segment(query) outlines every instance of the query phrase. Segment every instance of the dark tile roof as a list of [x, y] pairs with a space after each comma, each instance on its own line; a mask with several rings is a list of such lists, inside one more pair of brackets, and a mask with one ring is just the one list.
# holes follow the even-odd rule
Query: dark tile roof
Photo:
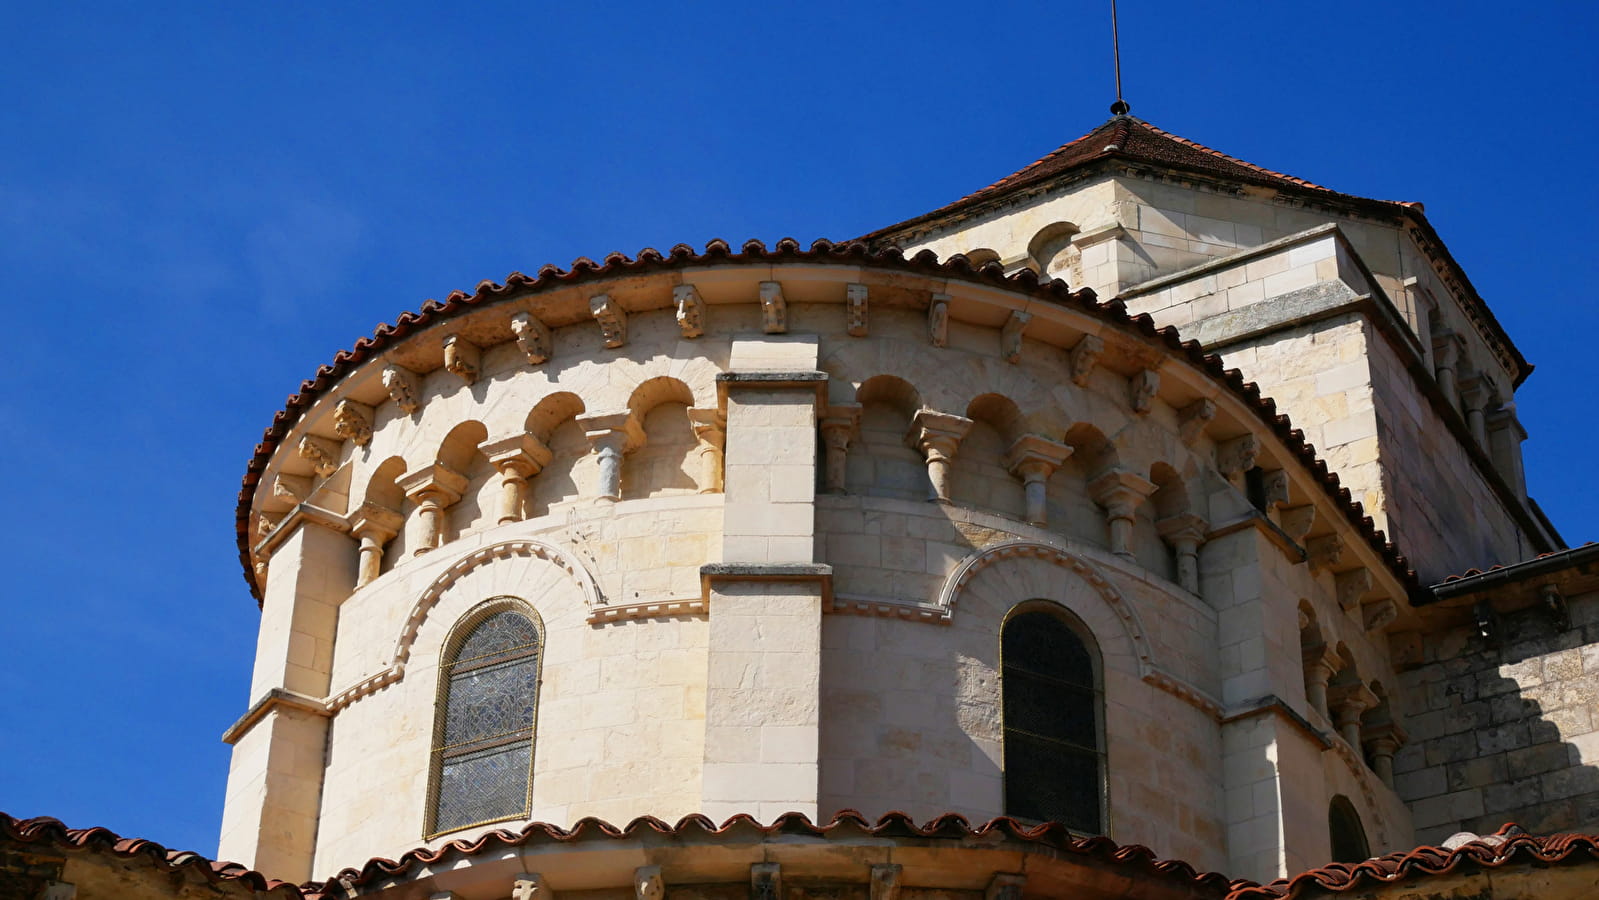
[[1541, 867], [1592, 863], [1599, 859], [1599, 834], [1557, 834], [1545, 836], [1528, 835], [1512, 823], [1495, 834], [1464, 841], [1452, 846], [1423, 846], [1409, 851], [1389, 854], [1359, 863], [1334, 863], [1264, 885], [1239, 885], [1227, 895], [1226, 900], [1273, 900], [1377, 888], [1381, 885], [1478, 869], [1496, 869], [1519, 864]]
[[861, 242], [837, 244], [821, 239], [806, 249], [793, 239], [783, 239], [770, 249], [759, 241], [748, 241], [736, 252], [724, 241], [712, 240], [702, 254], [685, 244], [675, 245], [666, 255], [648, 247], [635, 258], [612, 252], [600, 263], [580, 257], [568, 271], [546, 264], [534, 277], [512, 272], [503, 285], [484, 280], [472, 294], [455, 290], [442, 303], [428, 299], [417, 313], [401, 313], [394, 325], [380, 324], [372, 337], [359, 339], [351, 350], [340, 351], [288, 399], [264, 433], [249, 462], [236, 504], [236, 539], [245, 579], [254, 597], [261, 599], [252, 569], [249, 518], [253, 494], [272, 454], [302, 414], [356, 367], [379, 356], [389, 347], [427, 328], [499, 301], [607, 278], [723, 264], [766, 263], [825, 263], [862, 265], [990, 285], [1089, 313], [1125, 333], [1156, 342], [1208, 374], [1246, 404], [1313, 476], [1348, 521], [1413, 595], [1422, 589], [1407, 560], [1386, 537], [1303, 435], [1253, 381], [1246, 383], [1238, 369], [1225, 369], [1219, 357], [1205, 352], [1198, 342], [1182, 340], [1176, 328], [1157, 328], [1148, 314], [1129, 315], [1122, 301], [1099, 302], [1091, 289], [1072, 290], [1059, 279], [1043, 282], [1029, 269], [1007, 276], [996, 262], [977, 269], [961, 254], [942, 260], [926, 249], [908, 258], [896, 247], [874, 249]]

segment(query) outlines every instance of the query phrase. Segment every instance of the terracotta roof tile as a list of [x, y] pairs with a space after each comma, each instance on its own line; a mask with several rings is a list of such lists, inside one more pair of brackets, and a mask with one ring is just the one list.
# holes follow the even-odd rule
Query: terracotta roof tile
[[702, 254], [681, 243], [664, 255], [648, 247], [633, 259], [617, 252], [605, 256], [603, 265], [580, 257], [568, 272], [547, 264], [533, 278], [516, 271], [501, 285], [485, 280], [470, 294], [455, 290], [444, 301], [426, 300], [417, 313], [402, 312], [394, 325], [380, 324], [371, 338], [362, 338], [321, 367], [275, 415], [248, 463], [236, 504], [236, 539], [245, 579], [254, 597], [261, 599], [252, 569], [249, 517], [254, 492], [271, 455], [303, 413], [358, 366], [379, 356], [389, 346], [429, 327], [499, 301], [611, 277], [731, 263], [852, 263], [990, 285], [1052, 303], [1078, 308], [1123, 331], [1158, 342], [1216, 380], [1236, 395], [1309, 471], [1349, 522], [1413, 595], [1422, 589], [1407, 560], [1387, 538], [1299, 431], [1254, 382], [1246, 382], [1238, 369], [1225, 369], [1219, 356], [1207, 354], [1197, 341], [1183, 341], [1175, 327], [1157, 328], [1148, 314], [1129, 315], [1121, 300], [1099, 302], [1091, 289], [1072, 290], [1059, 279], [1044, 282], [1026, 268], [1008, 277], [996, 262], [975, 269], [963, 254], [942, 261], [928, 249], [907, 258], [897, 247], [873, 248], [859, 241], [837, 244], [819, 239], [808, 249], [786, 237], [769, 250], [761, 241], [748, 241], [736, 252], [723, 240], [712, 240]]
[[1460, 573], [1447, 575], [1438, 583], [1446, 584], [1482, 575], [1490, 572], [1499, 571], [1539, 560], [1543, 560], [1568, 554], [1575, 550], [1595, 545], [1596, 542], [1590, 541], [1573, 548], [1564, 548], [1539, 554], [1533, 557], [1512, 563], [1495, 563], [1484, 568], [1472, 567]]

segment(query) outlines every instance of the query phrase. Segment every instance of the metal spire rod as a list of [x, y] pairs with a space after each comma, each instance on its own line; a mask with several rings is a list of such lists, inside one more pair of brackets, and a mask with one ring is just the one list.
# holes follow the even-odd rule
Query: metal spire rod
[[1111, 4], [1113, 31], [1113, 50], [1116, 91], [1116, 99], [1111, 108], [1111, 112], [1115, 115], [1126, 115], [1130, 110], [1130, 106], [1124, 100], [1122, 94], [1122, 85], [1119, 49], [1119, 32], [1116, 0], [1111, 0]]

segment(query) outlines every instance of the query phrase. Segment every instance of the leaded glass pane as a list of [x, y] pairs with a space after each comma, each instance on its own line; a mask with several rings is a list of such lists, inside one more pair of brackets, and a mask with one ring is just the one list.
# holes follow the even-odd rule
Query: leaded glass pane
[[521, 741], [511, 746], [467, 754], [443, 761], [440, 772], [434, 832], [444, 832], [521, 813], [526, 809], [532, 748], [530, 741]]
[[1094, 671], [1092, 659], [1082, 640], [1065, 622], [1048, 612], [1028, 612], [1014, 616], [1005, 625], [1002, 640], [1002, 658], [1006, 669], [1017, 668], [1089, 688], [1094, 687]]
[[1005, 759], [1006, 813], [1029, 820], [1062, 822], [1072, 829], [1087, 833], [1100, 833], [1101, 788], [1098, 755], [1076, 750], [1054, 742], [1007, 730], [1005, 737]]
[[446, 749], [467, 742], [488, 739], [531, 730], [534, 724], [534, 702], [537, 678], [536, 657], [525, 656], [508, 662], [458, 673], [450, 676], [443, 744]]
[[1004, 681], [1004, 724], [1007, 729], [1016, 729], [1036, 736], [1069, 743], [1090, 751], [1097, 749], [1096, 698], [1091, 691], [1070, 687], [1007, 669]]
[[1100, 702], [1090, 647], [1060, 618], [1046, 611], [1029, 611], [1009, 618], [1001, 635], [1006, 813], [1023, 819], [1060, 822], [1077, 831], [1101, 833], [1103, 778], [1099, 739]]
[[490, 615], [477, 625], [462, 643], [455, 657], [456, 664], [464, 664], [484, 657], [508, 653], [515, 649], [531, 647], [537, 644], [538, 636], [537, 629], [527, 617], [514, 611], [507, 610]]

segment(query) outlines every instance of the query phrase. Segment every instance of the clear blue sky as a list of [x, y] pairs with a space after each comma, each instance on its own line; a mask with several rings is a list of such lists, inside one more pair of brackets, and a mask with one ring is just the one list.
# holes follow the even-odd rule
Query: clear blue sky
[[[1009, 173], [1104, 120], [1112, 96], [1106, 3], [724, 4], [415, 4], [13, 4], [0, 31], [0, 291], [14, 318], [5, 343], [9, 389], [0, 394], [4, 689], [0, 694], [0, 808], [214, 852], [229, 751], [217, 737], [244, 710], [257, 611], [241, 577], [233, 542], [233, 502], [250, 450], [284, 397], [337, 350], [428, 298], [553, 261], [712, 239], [847, 238], [938, 206]], [[1123, 2], [1124, 74], [1134, 113], [1166, 129], [1260, 164], [1367, 197], [1418, 200], [1537, 370], [1520, 395], [1531, 489], [1571, 542], [1599, 537], [1593, 456], [1599, 226], [1594, 167], [1597, 13], [1591, 3], [1201, 3]]]

